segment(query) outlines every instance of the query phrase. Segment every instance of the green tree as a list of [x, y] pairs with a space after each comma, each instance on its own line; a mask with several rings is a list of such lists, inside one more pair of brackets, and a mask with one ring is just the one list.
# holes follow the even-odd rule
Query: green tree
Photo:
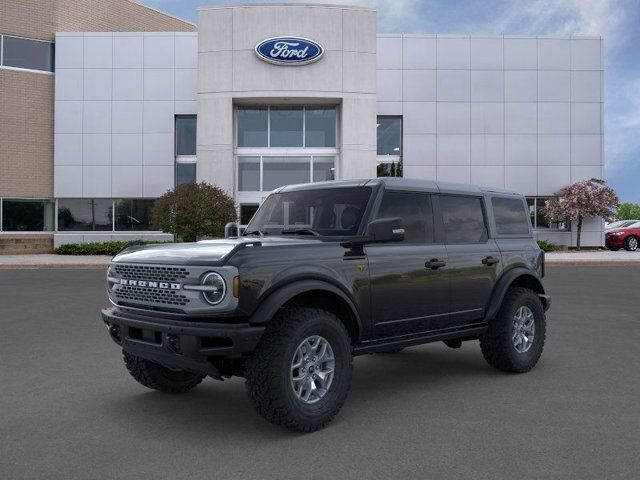
[[221, 237], [224, 233], [224, 224], [236, 220], [236, 206], [232, 198], [219, 188], [203, 182], [195, 184], [183, 184], [168, 192], [156, 200], [152, 211], [151, 222], [153, 227], [175, 235], [183, 241], [192, 242], [204, 237]]
[[640, 205], [629, 202], [624, 202], [618, 206], [615, 216], [616, 220], [640, 220]]

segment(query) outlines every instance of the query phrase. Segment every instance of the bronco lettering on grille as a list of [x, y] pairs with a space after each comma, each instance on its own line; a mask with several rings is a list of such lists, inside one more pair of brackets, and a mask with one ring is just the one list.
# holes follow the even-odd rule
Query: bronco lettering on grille
[[154, 288], [174, 290], [179, 290], [182, 288], [180, 283], [175, 283], [160, 282], [150, 281], [126, 279], [122, 278], [124, 279], [120, 279], [120, 285], [135, 286], [141, 287]]

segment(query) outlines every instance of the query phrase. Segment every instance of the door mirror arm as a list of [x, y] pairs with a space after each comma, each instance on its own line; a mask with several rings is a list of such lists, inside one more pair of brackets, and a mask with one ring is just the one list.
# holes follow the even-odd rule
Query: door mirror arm
[[383, 218], [372, 220], [367, 226], [365, 235], [351, 239], [345, 242], [341, 242], [341, 246], [354, 250], [357, 249], [361, 250], [365, 244], [374, 243], [399, 242], [404, 240], [405, 229], [402, 226], [402, 220], [398, 217]]

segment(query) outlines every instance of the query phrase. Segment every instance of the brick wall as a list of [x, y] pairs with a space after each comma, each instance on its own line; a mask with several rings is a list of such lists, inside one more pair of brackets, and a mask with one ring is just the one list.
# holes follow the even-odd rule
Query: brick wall
[[[43, 74], [0, 69], [0, 196], [39, 197], [53, 197], [53, 128], [54, 76]], [[196, 26], [127, 0], [0, 0], [0, 33], [52, 41], [56, 31], [196, 31]]]

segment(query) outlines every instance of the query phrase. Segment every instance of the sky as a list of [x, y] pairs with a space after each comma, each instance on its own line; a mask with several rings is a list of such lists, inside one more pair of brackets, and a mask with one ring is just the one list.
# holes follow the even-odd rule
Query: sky
[[[377, 7], [378, 33], [400, 33], [514, 35], [600, 35], [604, 37], [605, 55], [605, 173], [607, 182], [613, 187], [622, 201], [640, 202], [640, 47], [640, 0], [401, 0], [350, 0], [346, 2], [323, 0], [319, 3], [344, 3]], [[243, 2], [204, 0], [139, 0], [140, 2], [197, 24], [197, 7], [203, 5], [239, 3]]]

